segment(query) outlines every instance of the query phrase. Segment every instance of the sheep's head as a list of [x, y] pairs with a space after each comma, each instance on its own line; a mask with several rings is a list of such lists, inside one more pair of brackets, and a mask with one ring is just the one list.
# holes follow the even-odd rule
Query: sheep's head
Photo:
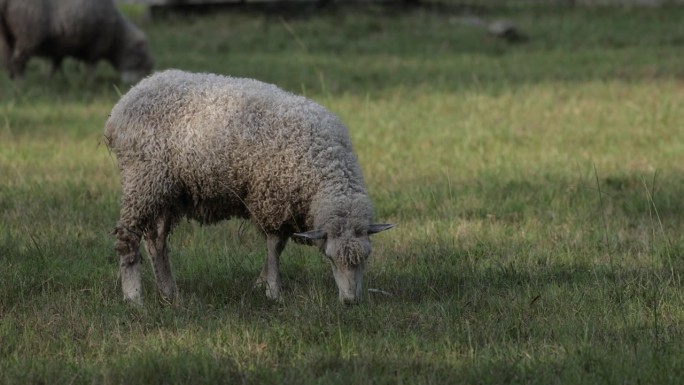
[[340, 302], [347, 304], [355, 304], [360, 302], [362, 295], [362, 279], [365, 263], [371, 252], [370, 235], [392, 228], [393, 224], [370, 224], [365, 229], [346, 229], [338, 234], [321, 230], [315, 230], [294, 234], [294, 236], [314, 241], [318, 244], [331, 263], [334, 277], [338, 288]]
[[154, 60], [149, 50], [146, 40], [142, 39], [131, 43], [126, 46], [124, 51], [118, 59], [117, 68], [120, 72], [122, 81], [127, 84], [132, 84], [136, 83], [151, 72], [154, 66]]
[[113, 64], [120, 73], [122, 81], [128, 84], [132, 84], [136, 83], [151, 72], [154, 66], [154, 59], [151, 52], [145, 34], [126, 19], [126, 25], [125, 32], [119, 39], [119, 44], [116, 55], [113, 59]]

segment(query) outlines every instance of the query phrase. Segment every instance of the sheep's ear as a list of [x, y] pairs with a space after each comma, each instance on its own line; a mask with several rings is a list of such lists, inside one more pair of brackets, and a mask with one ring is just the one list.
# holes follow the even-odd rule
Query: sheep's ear
[[378, 233], [392, 228], [395, 227], [395, 224], [370, 224], [368, 230], [368, 234], [370, 235]]
[[311, 240], [316, 240], [325, 239], [327, 235], [325, 231], [321, 230], [312, 230], [307, 232], [299, 233], [294, 233], [293, 236], [296, 237]]

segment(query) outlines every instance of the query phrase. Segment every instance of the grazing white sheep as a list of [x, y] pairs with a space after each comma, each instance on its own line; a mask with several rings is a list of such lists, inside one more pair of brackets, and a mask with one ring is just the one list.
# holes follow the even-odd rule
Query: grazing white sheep
[[249, 218], [265, 235], [268, 252], [258, 283], [265, 284], [268, 298], [278, 299], [280, 295], [279, 257], [288, 239], [317, 244], [330, 260], [341, 302], [354, 303], [360, 301], [364, 263], [371, 252], [370, 235], [388, 229], [394, 225], [374, 223], [372, 207], [347, 129], [335, 115], [311, 100], [285, 92], [275, 86], [254, 80], [168, 70], [148, 77], [133, 88], [114, 106], [104, 131], [105, 143], [117, 156], [121, 175], [122, 195], [120, 217], [115, 229], [124, 299], [142, 302], [139, 242], [142, 238], [149, 255], [159, 290], [164, 298], [172, 300], [176, 297], [177, 287], [170, 268], [166, 239], [173, 226], [183, 217], [193, 218], [202, 223], [212, 223], [233, 217]]

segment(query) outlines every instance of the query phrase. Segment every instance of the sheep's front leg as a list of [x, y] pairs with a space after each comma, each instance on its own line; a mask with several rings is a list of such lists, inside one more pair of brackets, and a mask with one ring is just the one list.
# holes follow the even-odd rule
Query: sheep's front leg
[[9, 73], [7, 74], [12, 74], [11, 58], [13, 50], [13, 48], [10, 44], [10, 40], [8, 38], [3, 32], [0, 27], [0, 57], [2, 61], [3, 68]]
[[279, 258], [287, 242], [287, 237], [275, 234], [267, 234], [266, 238], [268, 251], [266, 260], [261, 273], [257, 281], [257, 285], [266, 287], [266, 295], [269, 299], [276, 300], [280, 298], [281, 281], [279, 269]]
[[177, 287], [171, 269], [166, 239], [170, 229], [169, 213], [165, 213], [149, 228], [144, 237], [144, 244], [150, 261], [153, 268], [154, 274], [158, 289], [162, 297], [162, 300], [169, 303], [173, 303], [176, 299], [177, 295]]
[[124, 300], [128, 300], [141, 305], [142, 301], [141, 257], [139, 249], [140, 241], [140, 234], [120, 225], [115, 229], [117, 240], [115, 244], [115, 249], [120, 259], [120, 275]]
[[10, 78], [15, 79], [21, 79], [25, 71], [27, 63], [30, 57], [28, 52], [20, 50], [16, 48], [17, 43], [15, 41], [15, 49], [11, 56], [9, 60], [9, 70]]
[[52, 64], [51, 69], [49, 75], [49, 79], [51, 80], [59, 73], [63, 73], [62, 63], [63, 59], [61, 58], [55, 58], [52, 60]]

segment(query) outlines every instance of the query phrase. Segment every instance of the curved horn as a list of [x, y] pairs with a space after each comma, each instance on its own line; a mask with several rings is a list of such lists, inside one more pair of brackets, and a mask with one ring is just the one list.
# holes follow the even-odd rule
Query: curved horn
[[327, 235], [325, 231], [321, 230], [312, 230], [307, 232], [299, 233], [294, 233], [293, 236], [305, 239], [312, 240], [316, 240], [325, 239]]
[[370, 224], [368, 228], [368, 234], [370, 235], [390, 229], [396, 226], [394, 225], [396, 224]]

